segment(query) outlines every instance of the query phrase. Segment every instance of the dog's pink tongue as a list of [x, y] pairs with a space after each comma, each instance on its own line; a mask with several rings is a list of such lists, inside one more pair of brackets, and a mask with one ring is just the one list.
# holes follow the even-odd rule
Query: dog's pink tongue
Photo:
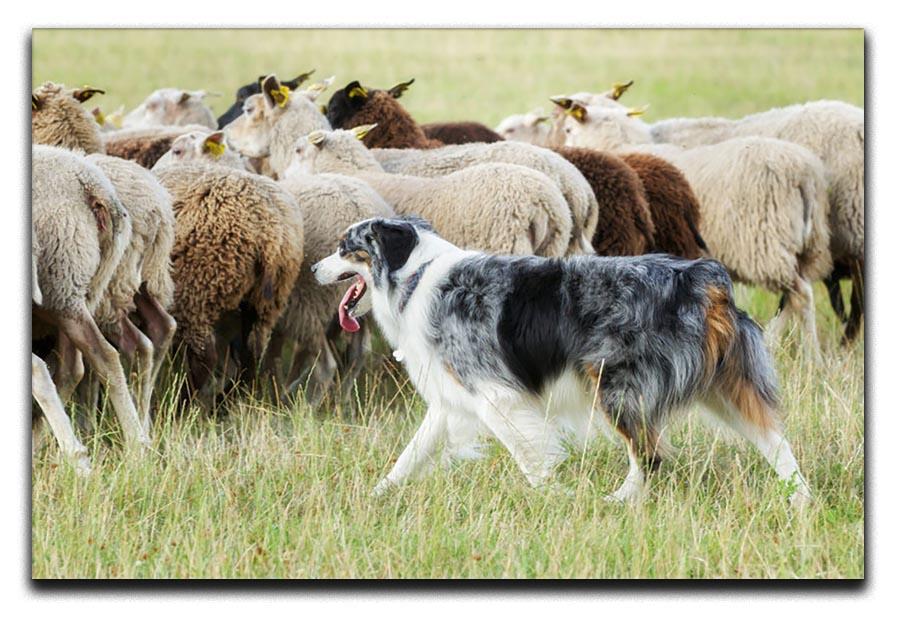
[[342, 329], [348, 332], [357, 332], [360, 328], [358, 321], [347, 313], [347, 311], [345, 307], [353, 295], [356, 288], [356, 284], [350, 286], [341, 300], [338, 309], [339, 322]]

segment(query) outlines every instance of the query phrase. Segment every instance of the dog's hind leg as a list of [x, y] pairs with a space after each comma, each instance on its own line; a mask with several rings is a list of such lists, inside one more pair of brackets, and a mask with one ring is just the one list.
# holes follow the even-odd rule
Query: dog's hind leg
[[774, 469], [779, 478], [791, 487], [791, 503], [797, 507], [811, 499], [811, 491], [800, 470], [789, 443], [782, 433], [775, 411], [768, 406], [752, 393], [749, 386], [742, 386], [729, 392], [716, 394], [706, 398], [704, 404], [714, 415], [755, 446]]
[[427, 411], [424, 419], [413, 438], [398, 458], [395, 464], [387, 476], [378, 483], [373, 490], [373, 495], [377, 496], [382, 494], [392, 486], [400, 485], [408, 478], [415, 478], [425, 473], [434, 465], [439, 446], [445, 437], [447, 429], [445, 413], [441, 404], [432, 404]]
[[478, 417], [494, 436], [503, 443], [531, 485], [537, 487], [543, 484], [548, 478], [557, 464], [565, 457], [565, 451], [557, 429], [540, 410], [533, 409], [519, 397], [501, 397], [492, 399], [485, 398], [477, 408]]
[[607, 501], [627, 503], [640, 501], [643, 497], [648, 475], [657, 470], [662, 460], [658, 452], [660, 438], [656, 428], [644, 420], [640, 412], [628, 413], [620, 411], [617, 415], [607, 412], [607, 416], [626, 446], [629, 462], [629, 470], [621, 485], [611, 494], [605, 497]]

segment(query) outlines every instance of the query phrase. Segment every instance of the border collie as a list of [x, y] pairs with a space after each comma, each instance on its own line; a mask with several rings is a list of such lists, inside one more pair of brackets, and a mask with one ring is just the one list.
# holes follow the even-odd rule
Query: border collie
[[441, 449], [460, 450], [470, 446], [483, 432], [494, 436], [506, 447], [532, 486], [543, 484], [566, 453], [566, 441], [585, 442], [607, 423], [626, 444], [630, 464], [626, 479], [608, 499], [626, 501], [640, 498], [648, 473], [658, 467], [662, 450], [661, 432], [669, 417], [697, 402], [756, 446], [782, 479], [792, 484], [792, 503], [805, 502], [811, 494], [778, 422], [776, 377], [758, 325], [734, 305], [731, 282], [723, 266], [714, 260], [686, 260], [660, 255], [620, 258], [581, 256], [563, 259], [490, 255], [461, 249], [441, 238], [421, 219], [369, 219], [348, 228], [336, 252], [311, 267], [320, 285], [352, 281], [337, 310], [342, 328], [353, 331], [358, 317], [370, 311], [428, 407], [424, 420], [388, 475], [375, 486], [375, 495], [429, 470], [440, 459]]

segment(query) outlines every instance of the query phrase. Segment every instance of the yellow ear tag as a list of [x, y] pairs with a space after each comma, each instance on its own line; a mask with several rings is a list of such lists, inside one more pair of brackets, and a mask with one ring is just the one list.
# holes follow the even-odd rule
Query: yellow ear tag
[[350, 90], [348, 94], [348, 98], [352, 99], [358, 96], [366, 98], [368, 94], [367, 90], [361, 86], [357, 86]]
[[284, 108], [287, 104], [290, 99], [290, 89], [286, 86], [282, 85], [276, 90], [270, 90], [273, 99], [280, 108]]
[[92, 112], [95, 119], [97, 123], [101, 126], [105, 125], [106, 120], [105, 116], [99, 108], [95, 108]]
[[584, 120], [585, 112], [584, 108], [576, 105], [566, 111], [566, 113], [570, 115], [580, 122]]
[[214, 159], [218, 159], [225, 153], [226, 147], [224, 144], [209, 140], [204, 141], [204, 147], [205, 151], [211, 155]]

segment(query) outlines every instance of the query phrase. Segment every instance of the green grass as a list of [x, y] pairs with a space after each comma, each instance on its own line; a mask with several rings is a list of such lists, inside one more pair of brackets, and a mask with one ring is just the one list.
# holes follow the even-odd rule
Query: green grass
[[[457, 465], [376, 500], [368, 494], [411, 436], [423, 414], [423, 404], [396, 366], [374, 358], [358, 393], [358, 415], [342, 408], [314, 414], [304, 406], [274, 407], [245, 396], [234, 402], [226, 419], [213, 420], [197, 414], [173, 420], [169, 395], [162, 393], [161, 418], [154, 430], [155, 454], [142, 460], [129, 459], [103, 435], [87, 437], [96, 474], [79, 480], [50, 445], [39, 452], [32, 470], [33, 577], [716, 577], [858, 578], [864, 575], [864, 347], [839, 348], [839, 329], [820, 285], [816, 287], [820, 336], [825, 350], [825, 366], [816, 369], [800, 361], [790, 339], [776, 353], [788, 434], [817, 498], [813, 506], [798, 514], [787, 509], [783, 488], [761, 458], [747, 446], [701, 425], [694, 415], [670, 428], [676, 454], [653, 479], [648, 500], [640, 507], [615, 506], [601, 500], [623, 479], [628, 464], [622, 447], [602, 439], [574, 453], [557, 472], [560, 489], [532, 490], [502, 449], [493, 446], [484, 460]], [[417, 82], [403, 100], [420, 121], [471, 117], [493, 124], [503, 116], [539, 105], [552, 93], [604, 88], [613, 80], [636, 78], [630, 102], [652, 102], [653, 116], [715, 114], [736, 115], [818, 97], [863, 103], [863, 36], [861, 31], [363, 31], [104, 31], [36, 31], [33, 40], [34, 83], [48, 79], [108, 88], [103, 107], [133, 106], [154, 88], [171, 85], [232, 92], [237, 86], [269, 69], [290, 76], [316, 66], [319, 77], [335, 73], [340, 85], [355, 78], [382, 87], [415, 75]], [[739, 285], [737, 301], [763, 323], [775, 313], [776, 296]], [[227, 97], [214, 101], [217, 112], [227, 107]]]

